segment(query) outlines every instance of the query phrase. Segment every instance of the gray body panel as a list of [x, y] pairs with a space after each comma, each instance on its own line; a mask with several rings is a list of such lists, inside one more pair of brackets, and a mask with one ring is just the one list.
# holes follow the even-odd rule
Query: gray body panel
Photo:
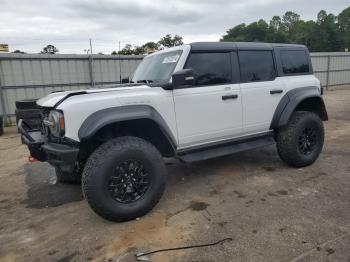
[[128, 106], [125, 106], [109, 108], [98, 111], [91, 115], [84, 121], [79, 130], [78, 135], [80, 140], [88, 139], [93, 137], [96, 132], [105, 126], [114, 123], [130, 120], [144, 119], [148, 119], [152, 120], [157, 123], [164, 134], [169, 140], [173, 147], [176, 148], [176, 140], [170, 129], [162, 117], [153, 107], [146, 105], [132, 105]]
[[[275, 111], [271, 124], [270, 129], [274, 129], [283, 126], [287, 124], [291, 116], [299, 104], [306, 99], [311, 98], [318, 98], [324, 109], [325, 110], [324, 102], [319, 90], [316, 86], [309, 86], [311, 87], [306, 87], [294, 89], [286, 93], [279, 103]], [[325, 113], [326, 115], [324, 120], [328, 119], [326, 110]]]

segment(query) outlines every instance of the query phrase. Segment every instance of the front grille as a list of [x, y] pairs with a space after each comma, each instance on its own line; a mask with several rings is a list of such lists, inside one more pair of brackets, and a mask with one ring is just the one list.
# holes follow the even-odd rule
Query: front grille
[[41, 116], [42, 128], [42, 132], [44, 136], [48, 138], [50, 136], [50, 132], [48, 127], [43, 124], [43, 121], [46, 119], [48, 119], [49, 115], [51, 109], [49, 108], [41, 107]]

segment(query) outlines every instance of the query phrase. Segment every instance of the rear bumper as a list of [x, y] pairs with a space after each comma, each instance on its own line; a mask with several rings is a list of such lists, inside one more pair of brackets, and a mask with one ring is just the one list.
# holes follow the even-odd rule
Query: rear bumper
[[31, 129], [21, 118], [18, 123], [18, 128], [20, 132], [22, 137], [22, 141], [27, 145], [30, 152], [30, 155], [40, 161], [46, 161], [54, 166], [58, 166], [64, 171], [70, 172], [74, 170], [74, 167], [77, 160], [79, 151], [79, 147], [74, 146], [70, 145], [48, 142], [47, 140], [40, 130], [36, 129]]

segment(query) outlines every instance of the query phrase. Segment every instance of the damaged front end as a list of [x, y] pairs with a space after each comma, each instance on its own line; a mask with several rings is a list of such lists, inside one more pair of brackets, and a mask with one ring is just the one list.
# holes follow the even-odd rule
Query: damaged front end
[[79, 150], [79, 143], [75, 142], [63, 137], [64, 135], [64, 118], [63, 113], [55, 110], [51, 110], [47, 108], [42, 108], [42, 112], [41, 117], [42, 125], [41, 129], [33, 129], [21, 118], [18, 123], [18, 128], [21, 134], [23, 143], [26, 144], [30, 152], [30, 158], [43, 162], [46, 161], [55, 167], [59, 168], [65, 172], [72, 172], [76, 170], [77, 166], [76, 166]]

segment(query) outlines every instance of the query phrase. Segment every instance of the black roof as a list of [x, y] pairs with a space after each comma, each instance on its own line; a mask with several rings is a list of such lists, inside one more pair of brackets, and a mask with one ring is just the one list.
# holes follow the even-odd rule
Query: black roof
[[291, 44], [270, 43], [250, 42], [195, 42], [190, 44], [193, 51], [222, 51], [245, 50], [273, 50], [274, 48], [278, 48], [307, 49], [305, 45]]

